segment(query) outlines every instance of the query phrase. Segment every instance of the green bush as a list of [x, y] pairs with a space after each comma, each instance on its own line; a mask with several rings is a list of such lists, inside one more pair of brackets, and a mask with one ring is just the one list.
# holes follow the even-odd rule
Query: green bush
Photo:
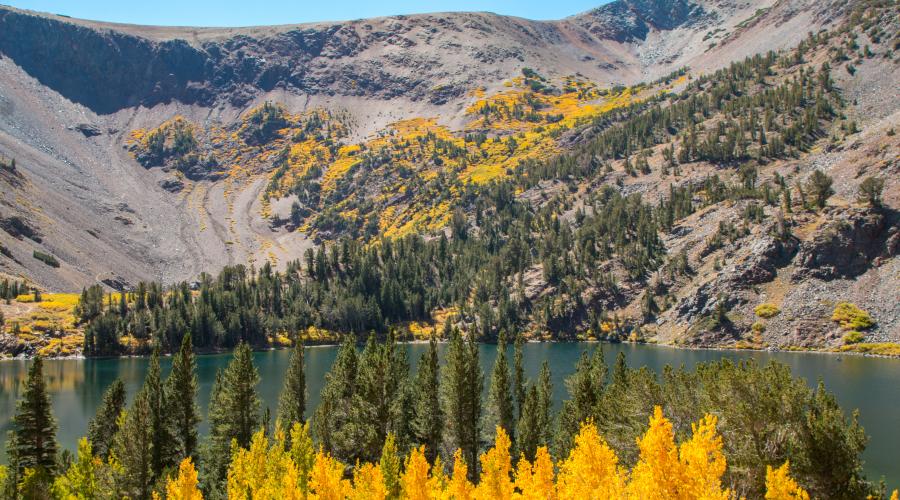
[[54, 256], [35, 250], [34, 249], [33, 254], [34, 258], [41, 261], [50, 266], [56, 268], [60, 267], [60, 263]]
[[846, 333], [843, 337], [844, 344], [855, 344], [860, 342], [864, 339], [864, 335], [860, 332], [855, 330], [851, 330]]
[[780, 309], [774, 305], [769, 303], [764, 303], [759, 305], [754, 309], [754, 313], [759, 317], [766, 319], [772, 318], [773, 317], [780, 313]]

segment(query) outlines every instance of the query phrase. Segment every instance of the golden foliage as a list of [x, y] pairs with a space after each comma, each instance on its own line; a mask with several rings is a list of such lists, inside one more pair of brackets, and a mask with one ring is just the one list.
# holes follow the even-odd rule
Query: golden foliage
[[424, 445], [412, 450], [405, 465], [405, 469], [401, 476], [400, 480], [403, 497], [410, 500], [427, 500], [431, 497], [432, 491], [429, 482], [429, 465], [424, 453]]
[[299, 486], [299, 472], [289, 453], [285, 451], [284, 433], [280, 429], [276, 430], [274, 439], [270, 446], [264, 430], [260, 429], [252, 438], [249, 449], [237, 448], [233, 454], [227, 477], [227, 490], [230, 498], [252, 498], [261, 499], [302, 498]]
[[757, 316], [761, 318], [768, 319], [780, 313], [780, 309], [776, 306], [772, 304], [768, 303], [764, 303], [759, 305], [754, 308], [754, 312]]
[[591, 420], [583, 424], [575, 440], [575, 445], [568, 457], [560, 464], [557, 484], [559, 499], [564, 500], [569, 499], [574, 500], [586, 498], [595, 499], [603, 499], [622, 498], [625, 491], [625, 482], [626, 474], [618, 465], [618, 459], [613, 451], [602, 438]]
[[781, 467], [775, 469], [767, 465], [766, 480], [766, 500], [809, 500], [809, 494], [792, 479], [789, 474], [789, 463], [785, 462]]
[[554, 480], [554, 466], [546, 445], [538, 448], [533, 465], [523, 455], [518, 462], [516, 473], [515, 485], [518, 490], [515, 497], [524, 500], [555, 500], [557, 496]]
[[475, 498], [474, 493], [475, 486], [467, 479], [468, 468], [462, 456], [461, 450], [457, 449], [454, 454], [454, 461], [453, 470], [446, 497], [455, 500], [471, 500]]
[[348, 496], [353, 492], [349, 481], [343, 479], [344, 465], [327, 453], [321, 450], [315, 455], [315, 460], [310, 473], [310, 482], [309, 480], [310, 494], [308, 498], [324, 500], [341, 500]]
[[202, 500], [202, 495], [198, 487], [198, 475], [190, 457], [183, 459], [179, 467], [177, 476], [168, 479], [166, 485], [166, 500]]
[[481, 474], [480, 481], [475, 490], [475, 498], [486, 500], [509, 500], [513, 497], [514, 485], [510, 478], [511, 466], [510, 448], [511, 442], [503, 427], [497, 426], [494, 446], [480, 456], [481, 468]]
[[875, 324], [869, 313], [861, 309], [854, 304], [846, 302], [840, 302], [835, 308], [831, 318], [833, 322], [838, 322], [843, 329], [856, 331], [868, 329]]
[[387, 498], [387, 493], [382, 472], [379, 466], [371, 463], [367, 463], [360, 465], [358, 463], [353, 473], [353, 487], [349, 498], [356, 500], [382, 500]]

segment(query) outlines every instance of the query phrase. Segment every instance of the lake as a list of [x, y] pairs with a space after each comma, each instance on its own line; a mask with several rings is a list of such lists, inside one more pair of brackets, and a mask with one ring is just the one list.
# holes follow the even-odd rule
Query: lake
[[[848, 414], [856, 407], [861, 411], [860, 419], [871, 439], [864, 455], [866, 475], [871, 479], [885, 478], [890, 488], [900, 487], [900, 464], [896, 455], [900, 447], [900, 360], [843, 355], [808, 353], [687, 350], [648, 345], [603, 344], [606, 360], [611, 367], [618, 352], [624, 351], [630, 367], [648, 366], [659, 373], [665, 365], [693, 367], [697, 363], [729, 357], [736, 360], [754, 358], [761, 363], [777, 360], [790, 366], [795, 376], [804, 377], [811, 386], [821, 378]], [[64, 447], [74, 450], [78, 439], [86, 433], [86, 428], [109, 384], [118, 377], [124, 381], [130, 398], [138, 391], [146, 372], [149, 358], [123, 358], [119, 359], [66, 359], [45, 361], [45, 374], [59, 428], [58, 439]], [[526, 375], [536, 379], [543, 360], [549, 359], [553, 376], [554, 402], [557, 406], [566, 396], [563, 380], [574, 371], [576, 361], [582, 351], [593, 351], [598, 343], [529, 343], [524, 346], [523, 353]], [[290, 354], [287, 350], [258, 352], [253, 355], [262, 379], [258, 389], [263, 402], [274, 414]], [[0, 361], [0, 429], [4, 435], [10, 427], [15, 405], [29, 362], [24, 360]], [[337, 347], [307, 347], [305, 359], [309, 398], [308, 413], [317, 406], [324, 377], [336, 356]], [[225, 366], [231, 358], [230, 354], [198, 356], [199, 403], [205, 417], [212, 384], [217, 370]], [[481, 359], [486, 372], [485, 388], [496, 352], [495, 345], [481, 345]], [[407, 344], [412, 367], [427, 348], [426, 344]], [[163, 375], [167, 374], [172, 358], [163, 358], [162, 363]], [[203, 422], [200, 431], [205, 434], [207, 427]]]

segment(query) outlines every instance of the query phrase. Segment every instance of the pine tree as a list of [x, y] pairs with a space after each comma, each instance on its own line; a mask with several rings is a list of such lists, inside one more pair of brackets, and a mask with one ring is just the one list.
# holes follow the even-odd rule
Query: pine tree
[[414, 416], [412, 424], [415, 441], [425, 446], [425, 456], [431, 464], [439, 454], [444, 423], [443, 413], [440, 402], [439, 370], [437, 344], [436, 337], [432, 337], [429, 343], [428, 351], [421, 356], [417, 369], [414, 404]]
[[56, 423], [52, 413], [51, 403], [43, 377], [43, 359], [37, 355], [31, 364], [23, 393], [18, 403], [13, 421], [14, 442], [17, 465], [16, 475], [21, 475], [25, 469], [39, 469], [51, 476], [56, 470], [57, 447], [56, 436]]
[[117, 482], [128, 497], [138, 499], [148, 499], [153, 482], [153, 450], [152, 417], [146, 387], [137, 394], [130, 408], [119, 416], [118, 423], [118, 430], [114, 438], [112, 451], [121, 467], [121, 472], [118, 477]]
[[95, 456], [105, 459], [108, 455], [112, 445], [112, 441], [118, 426], [118, 418], [125, 408], [126, 392], [122, 379], [116, 379], [105, 392], [101, 403], [95, 415], [89, 424], [87, 437]]
[[179, 352], [174, 357], [171, 371], [165, 385], [165, 394], [168, 411], [168, 417], [174, 439], [176, 463], [188, 458], [194, 459], [197, 451], [198, 437], [197, 426], [201, 420], [199, 408], [196, 402], [197, 386], [196, 365], [193, 351], [192, 336], [189, 331], [183, 338]]
[[253, 433], [262, 423], [260, 416], [260, 400], [255, 388], [259, 380], [259, 375], [253, 363], [251, 350], [248, 344], [241, 343], [235, 351], [233, 359], [225, 369], [218, 373], [212, 392], [209, 413], [209, 436], [203, 450], [205, 491], [210, 491], [213, 486], [224, 478], [231, 452], [232, 439], [239, 446], [245, 448], [249, 446]]
[[521, 410], [517, 425], [517, 448], [527, 461], [534, 461], [537, 450], [541, 442], [541, 432], [539, 420], [540, 414], [538, 407], [538, 391], [536, 386], [532, 385], [527, 391], [525, 401]]
[[515, 336], [514, 347], [513, 380], [512, 379], [514, 397], [517, 416], [521, 416], [522, 408], [526, 396], [525, 379], [523, 363], [523, 335], [520, 333]]
[[354, 342], [349, 335], [342, 344], [330, 371], [326, 374], [324, 386], [321, 392], [321, 401], [312, 418], [312, 426], [313, 434], [323, 449], [340, 457], [349, 457], [359, 452], [359, 443], [351, 440], [350, 436], [358, 432], [346, 424], [350, 421], [354, 400], [358, 398], [357, 391], [358, 356]]
[[537, 403], [538, 417], [537, 421], [538, 429], [538, 443], [542, 445], [546, 445], [550, 443], [551, 438], [553, 413], [552, 415], [552, 398], [553, 390], [551, 374], [548, 360], [544, 360], [540, 371], [537, 388]]
[[603, 393], [607, 370], [603, 355], [602, 346], [598, 345], [591, 357], [583, 352], [577, 364], [575, 373], [565, 381], [570, 398], [564, 402], [559, 417], [559, 424], [556, 437], [556, 456], [566, 456], [573, 445], [574, 437], [579, 431], [582, 422], [594, 415], [595, 407]]
[[378, 457], [388, 433], [393, 433], [399, 449], [404, 450], [409, 446], [412, 415], [412, 401], [408, 394], [408, 364], [405, 350], [399, 349], [392, 333], [385, 342], [377, 342], [373, 334], [360, 357], [358, 376], [358, 401], [352, 408], [350, 425], [347, 430], [356, 432], [348, 433], [348, 437], [358, 442], [360, 455], [346, 457], [349, 461], [357, 458], [372, 461]]
[[502, 427], [508, 436], [513, 436], [514, 424], [514, 413], [509, 370], [506, 354], [506, 346], [504, 337], [501, 333], [497, 348], [497, 353], [491, 379], [488, 395], [486, 412], [484, 418], [483, 428], [490, 434], [486, 437], [488, 441], [492, 441], [497, 427]]
[[449, 450], [461, 449], [462, 459], [467, 463], [473, 464], [468, 470], [469, 479], [473, 479], [477, 476], [476, 464], [480, 432], [481, 396], [483, 377], [478, 361], [478, 351], [474, 340], [464, 341], [458, 329], [452, 329], [447, 350], [445, 365], [442, 367], [440, 385], [444, 412], [446, 416], [445, 441]]
[[151, 450], [152, 454], [151, 468], [154, 480], [160, 477], [167, 467], [174, 465], [174, 443], [170, 425], [170, 414], [167, 405], [165, 392], [161, 376], [158, 345], [154, 349], [150, 362], [150, 366], [144, 382], [142, 390], [145, 394], [150, 413]]
[[825, 207], [827, 200], [835, 191], [832, 189], [833, 179], [818, 169], [811, 174], [807, 183], [807, 191], [812, 196], [817, 207], [821, 209]]
[[290, 358], [289, 365], [285, 378], [284, 387], [280, 396], [278, 410], [278, 419], [285, 428], [289, 428], [296, 422], [305, 423], [306, 395], [306, 386], [304, 368], [304, 350], [302, 342], [297, 340]]

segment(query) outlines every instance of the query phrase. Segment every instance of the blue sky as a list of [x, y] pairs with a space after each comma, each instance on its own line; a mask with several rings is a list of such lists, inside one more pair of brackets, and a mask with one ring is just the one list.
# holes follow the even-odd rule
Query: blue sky
[[435, 0], [426, 2], [407, 0], [271, 0], [267, 1], [257, 0], [69, 0], [65, 1], [31, 0], [0, 0], [16, 7], [71, 16], [80, 18], [115, 22], [160, 25], [221, 26], [237, 26], [299, 23], [332, 20], [345, 20], [388, 15], [449, 11], [486, 11], [535, 19], [557, 19], [581, 12], [607, 2], [609, 0]]

